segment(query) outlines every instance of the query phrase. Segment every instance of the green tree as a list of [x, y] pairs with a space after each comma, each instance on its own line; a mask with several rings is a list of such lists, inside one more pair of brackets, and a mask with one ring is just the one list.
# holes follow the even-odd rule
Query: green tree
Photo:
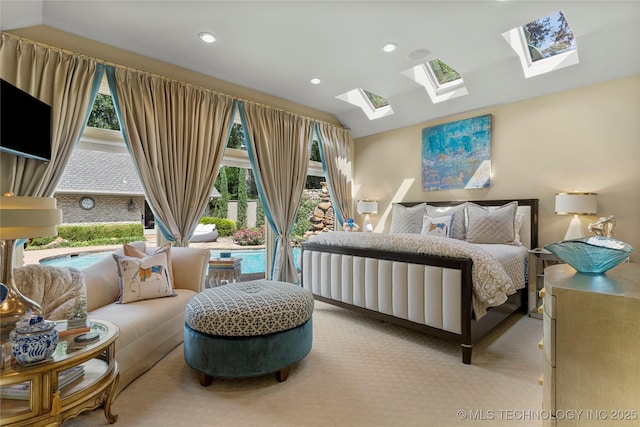
[[86, 126], [93, 127], [114, 130], [120, 130], [116, 113], [111, 96], [106, 94], [102, 94], [98, 93]]
[[257, 228], [265, 226], [265, 222], [266, 220], [265, 215], [264, 206], [263, 206], [260, 198], [257, 199], [256, 218], [256, 226]]
[[247, 227], [247, 214], [248, 202], [247, 189], [246, 170], [242, 168], [237, 168], [239, 169], [238, 178], [239, 181], [238, 186], [238, 210], [237, 223], [238, 229], [242, 229]]
[[216, 179], [215, 187], [222, 196], [213, 200], [212, 205], [212, 216], [219, 218], [227, 218], [228, 212], [228, 207], [229, 197], [227, 177], [225, 168], [221, 168]]

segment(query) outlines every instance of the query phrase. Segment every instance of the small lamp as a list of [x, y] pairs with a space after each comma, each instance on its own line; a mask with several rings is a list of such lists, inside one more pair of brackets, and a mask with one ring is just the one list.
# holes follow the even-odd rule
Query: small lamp
[[373, 227], [369, 214], [377, 214], [377, 201], [365, 199], [366, 200], [361, 200], [357, 201], [357, 210], [359, 214], [365, 214], [365, 219], [363, 225], [363, 232], [373, 232]]
[[582, 229], [582, 225], [578, 215], [595, 215], [597, 210], [597, 193], [557, 193], [555, 200], [555, 213], [561, 215], [574, 214], [563, 240], [570, 240], [580, 238], [585, 236]]
[[0, 305], [0, 343], [4, 343], [9, 340], [9, 334], [19, 320], [30, 310], [35, 314], [41, 314], [42, 310], [39, 305], [22, 295], [16, 287], [13, 276], [13, 265], [16, 240], [25, 238], [53, 236], [57, 234], [56, 225], [61, 223], [62, 211], [56, 208], [56, 199], [40, 197], [14, 197], [10, 192], [0, 198], [0, 255], [1, 259], [0, 272], [0, 282], [6, 286], [6, 295]]

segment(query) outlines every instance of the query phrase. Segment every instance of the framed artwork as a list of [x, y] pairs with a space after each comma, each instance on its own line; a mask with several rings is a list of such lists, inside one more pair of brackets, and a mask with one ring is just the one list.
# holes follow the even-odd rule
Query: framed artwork
[[422, 180], [423, 190], [427, 191], [486, 188], [490, 187], [491, 161], [491, 114], [476, 117], [422, 129]]

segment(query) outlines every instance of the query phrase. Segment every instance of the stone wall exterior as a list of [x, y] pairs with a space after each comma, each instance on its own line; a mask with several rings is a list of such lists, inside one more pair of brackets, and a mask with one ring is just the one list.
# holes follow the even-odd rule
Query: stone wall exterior
[[[62, 224], [93, 223], [126, 222], [143, 223], [144, 217], [144, 196], [138, 196], [103, 195], [87, 194], [56, 194], [57, 207], [62, 210]], [[80, 201], [84, 197], [91, 197], [95, 202], [95, 206], [88, 210], [81, 208]], [[133, 201], [133, 209], [130, 210], [129, 201]]]
[[322, 183], [322, 189], [304, 190], [304, 194], [317, 204], [312, 214], [310, 219], [313, 229], [309, 231], [305, 234], [305, 237], [326, 232], [334, 231], [335, 223], [335, 215], [326, 183]]

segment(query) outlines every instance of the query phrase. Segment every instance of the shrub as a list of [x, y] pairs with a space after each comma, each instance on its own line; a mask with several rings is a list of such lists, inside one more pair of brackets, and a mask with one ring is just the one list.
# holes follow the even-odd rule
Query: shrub
[[28, 244], [27, 249], [39, 249], [44, 246], [53, 247], [76, 247], [100, 245], [112, 245], [140, 240], [144, 240], [144, 229], [142, 224], [137, 223], [135, 224], [101, 224], [79, 225], [62, 225], [57, 227], [58, 236], [39, 238], [35, 238]]
[[240, 230], [234, 234], [234, 239], [236, 243], [242, 246], [250, 246], [263, 245], [265, 242], [265, 231], [264, 226], [260, 228], [248, 228]]
[[307, 196], [303, 194], [298, 210], [296, 219], [291, 234], [291, 238], [294, 243], [298, 243], [306, 240], [305, 234], [313, 229], [311, 221], [311, 217], [318, 203], [312, 200]]
[[232, 220], [224, 218], [210, 217], [202, 217], [198, 223], [205, 224], [215, 224], [217, 230], [220, 237], [224, 237], [231, 236], [236, 232], [236, 223]]

